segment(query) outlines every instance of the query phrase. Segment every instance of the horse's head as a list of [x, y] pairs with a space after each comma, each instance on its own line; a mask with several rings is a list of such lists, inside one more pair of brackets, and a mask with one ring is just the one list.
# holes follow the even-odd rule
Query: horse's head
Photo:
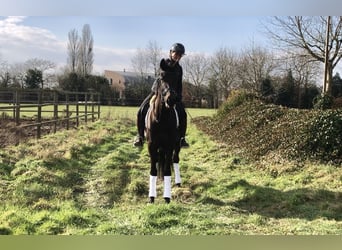
[[149, 121], [159, 121], [161, 116], [162, 111], [164, 108], [168, 109], [176, 104], [177, 97], [177, 93], [172, 89], [166, 81], [160, 80], [157, 85], [155, 89], [155, 95], [151, 98], [150, 103], [150, 108], [151, 112], [148, 113]]
[[164, 106], [167, 108], [173, 107], [176, 103], [176, 101], [177, 93], [171, 88], [170, 87], [168, 83], [164, 81], [161, 81], [159, 91], [161, 98], [161, 102], [166, 105]]

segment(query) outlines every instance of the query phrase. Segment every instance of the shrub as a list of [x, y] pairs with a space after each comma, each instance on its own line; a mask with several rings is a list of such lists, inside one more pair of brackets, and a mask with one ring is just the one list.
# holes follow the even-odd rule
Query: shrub
[[325, 95], [321, 96], [319, 95], [315, 98], [314, 99], [314, 108], [316, 109], [320, 109], [325, 110], [331, 108], [333, 104], [333, 98], [329, 95]]
[[321, 158], [327, 160], [336, 160], [342, 158], [342, 149], [341, 145], [342, 141], [342, 110], [328, 110], [330, 111], [318, 112], [317, 114], [309, 123], [306, 129], [307, 136], [306, 141], [306, 150], [313, 153], [315, 157]]
[[234, 90], [230, 92], [229, 97], [228, 97], [226, 102], [219, 108], [218, 113], [219, 117], [220, 115], [224, 115], [226, 114], [235, 108], [247, 102], [248, 101], [256, 99], [256, 97], [253, 93], [243, 90]]

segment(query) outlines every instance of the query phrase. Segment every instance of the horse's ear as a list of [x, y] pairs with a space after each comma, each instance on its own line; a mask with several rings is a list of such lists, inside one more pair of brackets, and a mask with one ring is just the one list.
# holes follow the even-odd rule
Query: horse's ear
[[165, 60], [166, 59], [162, 59], [160, 62], [160, 69], [164, 71], [167, 69], [167, 64]]

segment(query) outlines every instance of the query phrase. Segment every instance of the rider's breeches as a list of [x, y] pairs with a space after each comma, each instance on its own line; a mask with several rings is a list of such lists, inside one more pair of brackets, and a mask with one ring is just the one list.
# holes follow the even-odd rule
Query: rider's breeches
[[180, 138], [185, 137], [187, 126], [187, 116], [184, 105], [182, 102], [180, 102], [176, 104], [176, 108], [179, 118], [179, 128]]

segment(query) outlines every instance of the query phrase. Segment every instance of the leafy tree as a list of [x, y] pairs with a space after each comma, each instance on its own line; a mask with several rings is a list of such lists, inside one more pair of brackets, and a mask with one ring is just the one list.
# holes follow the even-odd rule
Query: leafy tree
[[313, 85], [308, 85], [304, 90], [302, 94], [301, 99], [302, 100], [300, 108], [309, 109], [313, 108], [314, 100], [320, 95], [320, 91], [317, 86]]
[[264, 97], [266, 97], [274, 94], [274, 88], [270, 79], [268, 78], [264, 79], [261, 83], [260, 90], [261, 95]]
[[341, 97], [342, 95], [342, 80], [339, 74], [340, 73], [336, 73], [333, 78], [332, 81], [332, 96], [335, 97]]
[[24, 79], [24, 84], [26, 88], [35, 89], [39, 88], [43, 86], [43, 76], [42, 71], [41, 71], [37, 69], [29, 69], [26, 74], [25, 78]]
[[71, 91], [84, 91], [85, 89], [84, 82], [84, 78], [76, 73], [72, 72], [73, 73], [68, 73], [59, 77], [58, 78], [59, 87], [64, 90]]
[[[88, 91], [94, 91], [100, 93], [100, 98], [101, 104], [111, 104], [111, 99], [114, 95], [114, 90], [110, 87], [108, 79], [102, 76], [88, 75], [90, 76], [85, 77], [85, 90]], [[93, 101], [98, 101], [96, 100], [95, 100]]]
[[287, 75], [285, 79], [283, 81], [279, 89], [278, 88], [276, 103], [277, 104], [289, 107], [294, 107], [295, 101], [294, 99], [295, 95], [295, 82], [291, 70], [289, 70]]

